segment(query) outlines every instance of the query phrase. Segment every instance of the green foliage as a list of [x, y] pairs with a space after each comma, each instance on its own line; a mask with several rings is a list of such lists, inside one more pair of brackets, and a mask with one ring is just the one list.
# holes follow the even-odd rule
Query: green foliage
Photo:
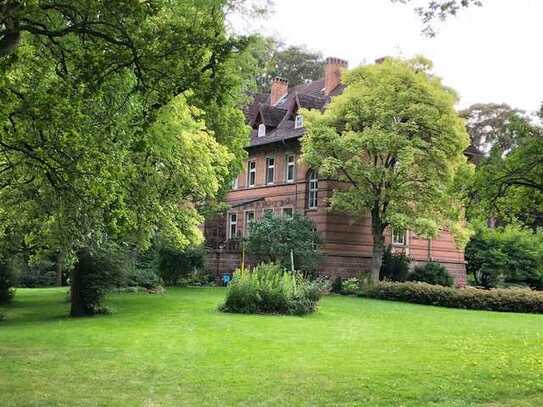
[[303, 84], [309, 81], [316, 80], [324, 77], [324, 60], [321, 53], [310, 50], [303, 46], [286, 46], [273, 38], [261, 38], [258, 59], [264, 68], [262, 73], [257, 76], [257, 84], [260, 92], [270, 92], [271, 86], [271, 82], [276, 76], [287, 80], [290, 86], [294, 86]]
[[458, 289], [425, 283], [411, 282], [398, 283], [394, 282], [381, 282], [375, 285], [364, 287], [360, 295], [366, 297], [386, 300], [401, 301], [429, 305], [441, 306], [445, 307], [507, 312], [536, 313], [543, 313], [543, 293], [524, 289], [499, 289], [485, 290], [473, 288]]
[[343, 288], [343, 281], [342, 277], [338, 276], [337, 276], [332, 283], [331, 288], [331, 292], [336, 293], [341, 293]]
[[424, 282], [433, 285], [439, 285], [448, 287], [452, 287], [454, 283], [454, 279], [450, 275], [446, 268], [438, 262], [429, 262], [421, 266], [416, 266], [413, 272], [409, 274], [407, 279], [411, 281]]
[[524, 119], [523, 112], [517, 109], [512, 108], [506, 104], [499, 104], [491, 103], [485, 104], [479, 103], [461, 111], [460, 114], [465, 120], [467, 130], [470, 136], [471, 145], [475, 147], [482, 152], [486, 152], [502, 154], [506, 151], [510, 150], [516, 143], [519, 136], [514, 125], [515, 121]]
[[346, 295], [358, 293], [361, 287], [361, 283], [359, 279], [354, 277], [352, 278], [347, 279], [343, 282], [342, 293], [342, 294], [346, 294]]
[[0, 261], [0, 304], [5, 304], [10, 302], [15, 294], [14, 281], [14, 277], [12, 271], [8, 265]]
[[16, 276], [18, 287], [34, 288], [43, 287], [51, 287], [57, 284], [56, 256], [48, 255], [41, 257], [32, 259], [22, 254], [10, 256], [9, 264]]
[[455, 109], [456, 95], [442, 84], [440, 79], [427, 71], [432, 63], [421, 57], [413, 60], [385, 59], [383, 63], [356, 68], [346, 73], [344, 81], [347, 86], [343, 94], [333, 98], [325, 112], [303, 110], [307, 132], [302, 141], [303, 159], [310, 166], [317, 169], [323, 177], [344, 182], [345, 188], [336, 189], [329, 200], [332, 209], [356, 216], [371, 215], [374, 246], [372, 273], [374, 280], [378, 279], [384, 247], [384, 232], [389, 225], [401, 229], [410, 229], [426, 237], [434, 237], [442, 227], [453, 231], [459, 247], [467, 242], [464, 230], [462, 197], [458, 188], [460, 173], [464, 181], [471, 171], [462, 152], [469, 144], [469, 139], [463, 124]]
[[471, 194], [470, 217], [475, 218], [494, 218], [501, 224], [520, 222], [534, 230], [543, 225], [543, 162], [541, 158], [543, 154], [543, 129], [523, 119], [516, 119], [509, 124], [510, 132], [516, 134], [515, 143], [510, 151], [505, 153], [495, 152], [482, 162], [477, 171]]
[[193, 275], [193, 273], [204, 268], [205, 254], [205, 249], [201, 246], [194, 247], [190, 247], [182, 250], [176, 250], [169, 247], [162, 247], [159, 251], [159, 269], [160, 275], [164, 281], [168, 286], [174, 286], [180, 284], [184, 280]]
[[395, 281], [401, 282], [406, 280], [409, 273], [410, 263], [410, 258], [406, 255], [402, 253], [392, 253], [392, 247], [388, 246], [385, 250], [383, 257], [383, 262], [381, 267], [380, 276], [379, 275], [380, 280]]
[[465, 255], [467, 263], [467, 272], [472, 274], [477, 285], [487, 288], [497, 287], [505, 285], [523, 285], [543, 290], [543, 232], [535, 232], [513, 225], [498, 229], [490, 229], [481, 225], [466, 247]]
[[277, 263], [287, 270], [291, 270], [291, 251], [293, 255], [295, 269], [301, 271], [305, 274], [313, 274], [317, 271], [322, 258], [319, 247], [320, 238], [313, 222], [309, 219], [299, 214], [293, 214], [293, 216], [277, 216], [269, 214], [258, 221], [251, 224], [250, 233], [247, 244], [248, 254], [254, 256], [258, 262], [272, 262]]
[[481, 149], [489, 154], [481, 159], [471, 185], [467, 188], [468, 206], [468, 215], [471, 220], [481, 219], [485, 220], [491, 218], [495, 224], [504, 225], [518, 222], [535, 230], [543, 224], [543, 164], [540, 159], [543, 153], [543, 129], [539, 124], [517, 110], [502, 105], [475, 105], [465, 114], [469, 119], [467, 124], [474, 143], [479, 144]]
[[262, 263], [251, 270], [237, 270], [234, 274], [233, 280], [228, 287], [225, 302], [220, 308], [223, 312], [246, 313], [262, 313], [300, 315], [308, 314], [314, 311], [325, 289], [324, 283], [318, 280], [310, 281], [304, 278], [300, 274], [287, 272], [277, 264], [270, 263], [266, 264]]
[[[253, 58], [249, 50], [253, 40], [229, 34], [224, 23], [226, 10], [243, 2], [222, 0], [196, 1], [192, 0], [140, 2], [106, 2], [101, 0], [77, 1], [52, 6], [46, 1], [26, 2], [1, 6], [0, 45], [0, 241], [27, 245], [31, 250], [60, 249], [73, 256], [82, 247], [97, 251], [105, 239], [146, 249], [158, 231], [170, 244], [181, 248], [201, 242], [202, 210], [221, 197], [234, 169], [240, 168], [249, 131], [241, 109], [254, 78]], [[10, 48], [3, 41], [9, 38], [17, 38]], [[8, 37], [3, 37], [6, 29], [13, 30]]]

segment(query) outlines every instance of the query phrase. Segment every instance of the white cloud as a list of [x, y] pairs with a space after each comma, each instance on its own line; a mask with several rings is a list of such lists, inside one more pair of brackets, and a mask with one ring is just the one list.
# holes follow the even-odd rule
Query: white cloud
[[464, 107], [476, 102], [503, 102], [530, 111], [536, 110], [543, 99], [543, 55], [540, 44], [543, 37], [543, 0], [487, 0], [482, 8], [473, 8], [462, 12], [459, 16], [437, 24], [439, 31], [436, 38], [426, 38], [421, 35], [422, 23], [414, 13], [412, 7], [392, 3], [388, 0], [275, 0], [275, 14], [262, 25], [261, 30], [267, 34], [274, 34], [289, 44], [307, 44], [310, 48], [322, 51], [325, 56], [334, 56], [347, 59], [351, 66], [371, 62], [377, 57], [422, 54], [434, 61], [436, 73], [443, 78], [445, 83], [458, 91], [461, 97], [460, 106]]

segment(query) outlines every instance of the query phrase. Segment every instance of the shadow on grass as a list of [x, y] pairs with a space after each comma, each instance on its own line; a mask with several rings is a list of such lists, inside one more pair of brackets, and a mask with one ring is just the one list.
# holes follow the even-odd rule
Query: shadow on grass
[[58, 321], [71, 319], [68, 314], [69, 310], [69, 304], [64, 290], [57, 289], [52, 292], [41, 291], [36, 293], [32, 292], [31, 289], [18, 290], [11, 304], [0, 306], [0, 313], [5, 317], [0, 322], [0, 327], [17, 325], [21, 325], [29, 323]]

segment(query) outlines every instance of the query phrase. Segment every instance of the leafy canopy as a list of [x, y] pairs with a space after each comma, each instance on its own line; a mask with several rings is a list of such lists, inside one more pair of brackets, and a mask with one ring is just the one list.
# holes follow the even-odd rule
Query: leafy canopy
[[158, 230], [180, 247], [200, 240], [201, 207], [218, 198], [234, 169], [241, 165], [248, 131], [241, 110], [252, 74], [251, 39], [229, 35], [225, 27], [225, 10], [242, 2], [221, 0], [182, 0], [174, 2], [166, 0], [120, 2], [93, 0], [62, 2], [40, 0], [29, 2], [0, 3], [0, 232], [4, 247], [13, 242], [35, 251], [45, 247], [63, 247], [68, 251], [84, 246], [98, 246], [104, 241], [113, 239], [145, 247]]
[[316, 271], [322, 258], [318, 246], [320, 239], [313, 223], [310, 219], [298, 214], [291, 216], [281, 216], [267, 215], [257, 222], [251, 224], [250, 233], [247, 244], [247, 251], [260, 262], [271, 262], [279, 264], [286, 269], [291, 270], [291, 251], [293, 255], [295, 269], [307, 273], [312, 273]]
[[408, 228], [427, 236], [434, 236], [441, 227], [448, 227], [462, 244], [466, 239], [463, 226], [463, 211], [456, 185], [458, 174], [465, 176], [471, 172], [462, 153], [469, 143], [463, 123], [454, 109], [455, 94], [441, 84], [440, 79], [428, 73], [431, 63], [421, 57], [413, 60], [386, 59], [383, 63], [357, 68], [345, 74], [346, 89], [343, 94], [334, 98], [324, 113], [316, 111], [304, 111], [307, 133], [303, 140], [303, 159], [311, 166], [319, 169], [321, 176], [343, 182], [342, 186], [335, 189], [330, 200], [331, 208], [360, 216], [370, 212], [375, 239], [390, 225], [402, 229]]

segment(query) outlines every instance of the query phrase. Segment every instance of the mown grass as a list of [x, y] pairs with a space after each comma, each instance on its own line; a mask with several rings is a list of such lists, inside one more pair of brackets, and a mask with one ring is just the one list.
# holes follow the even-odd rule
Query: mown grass
[[224, 289], [170, 289], [166, 295], [124, 294], [111, 295], [107, 302], [114, 312], [110, 315], [80, 319], [66, 318], [65, 289], [18, 290], [14, 304], [0, 309], [9, 318], [0, 324], [0, 406], [118, 406], [182, 406], [277, 405], [462, 406], [477, 405], [500, 406], [543, 406], [543, 316], [457, 310], [355, 298], [332, 296], [324, 298], [318, 312], [306, 317], [260, 316], [225, 314], [217, 311], [217, 305], [224, 299]]

